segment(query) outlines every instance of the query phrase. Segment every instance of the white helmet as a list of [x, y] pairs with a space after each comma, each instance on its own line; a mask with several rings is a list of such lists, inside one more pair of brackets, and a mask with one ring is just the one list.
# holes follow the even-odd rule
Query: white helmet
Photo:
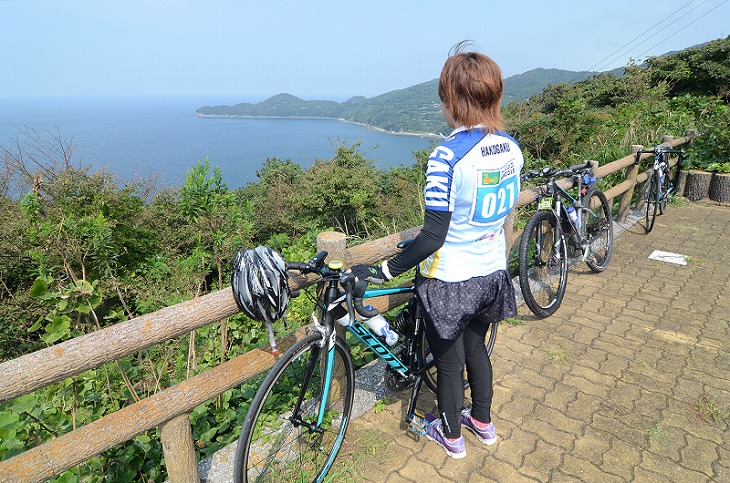
[[288, 283], [288, 274], [285, 261], [280, 254], [268, 247], [259, 246], [252, 250], [240, 249], [232, 265], [231, 283], [235, 299], [239, 308], [251, 318], [269, 325], [283, 317], [287, 308], [291, 293]]

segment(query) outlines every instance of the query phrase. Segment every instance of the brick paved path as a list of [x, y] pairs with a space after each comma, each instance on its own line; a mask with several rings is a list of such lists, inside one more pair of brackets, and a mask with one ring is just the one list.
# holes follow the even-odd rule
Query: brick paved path
[[[483, 447], [470, 433], [466, 433], [468, 457], [461, 460], [448, 459], [441, 448], [424, 438], [416, 442], [400, 423], [408, 404], [404, 393], [392, 398], [382, 411], [371, 411], [352, 422], [339, 460], [350, 478], [359, 481], [415, 482], [450, 481], [462, 482], [501, 481], [619, 482], [623, 481], [730, 482], [730, 279], [730, 207], [687, 203], [658, 218], [653, 231], [645, 236], [642, 225], [633, 225], [617, 238], [613, 258], [607, 272], [592, 275], [583, 264], [571, 270], [565, 300], [556, 314], [543, 320], [533, 318], [526, 307], [521, 307], [521, 325], [502, 324], [493, 358], [495, 377], [494, 419], [500, 440], [495, 446]], [[685, 267], [647, 258], [656, 249], [692, 257]], [[421, 409], [435, 411], [435, 398], [426, 390], [420, 400]]]

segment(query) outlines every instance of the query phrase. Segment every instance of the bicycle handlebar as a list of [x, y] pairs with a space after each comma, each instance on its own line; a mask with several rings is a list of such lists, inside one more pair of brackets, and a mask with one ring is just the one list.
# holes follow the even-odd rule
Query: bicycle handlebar
[[341, 267], [331, 267], [324, 263], [328, 252], [322, 251], [306, 262], [287, 262], [287, 270], [291, 271], [296, 270], [303, 274], [308, 273], [314, 273], [326, 278], [332, 278], [337, 277], [340, 285], [345, 290], [346, 303], [351, 323], [354, 319], [354, 309], [361, 317], [369, 318], [381, 313], [375, 308], [369, 309], [363, 305], [363, 297], [368, 285], [368, 281], [362, 280], [356, 282], [353, 274], [342, 271]]
[[550, 179], [548, 178], [568, 177], [593, 171], [593, 165], [591, 161], [587, 161], [581, 164], [572, 166], [559, 170], [551, 167], [546, 167], [541, 170], [530, 170], [520, 176], [523, 181], [524, 180], [537, 178]]
[[636, 152], [636, 155], [634, 165], [638, 165], [641, 159], [641, 155], [650, 153], [655, 155], [655, 156], [663, 154], [678, 154], [681, 160], [684, 154], [684, 149], [675, 149], [669, 146], [661, 145], [655, 145], [649, 149], [643, 149]]

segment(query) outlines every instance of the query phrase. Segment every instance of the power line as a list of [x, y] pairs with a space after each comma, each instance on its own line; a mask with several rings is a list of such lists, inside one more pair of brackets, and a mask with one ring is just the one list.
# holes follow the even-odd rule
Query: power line
[[728, 2], [728, 0], [724, 0], [719, 4], [702, 15], [698, 17], [681, 28], [677, 30], [672, 32], [673, 33], [648, 49], [639, 56], [640, 57], [647, 53], [656, 47], [677, 34], [716, 9]]
[[[602, 66], [606, 60], [610, 58], [611, 60], [605, 64], [610, 65], [615, 59], [612, 57], [628, 47], [635, 48], [636, 46], [631, 47], [631, 44], [642, 37], [649, 32], [660, 27], [662, 23], [682, 10], [692, 4], [696, 0], [691, 0], [689, 2], [670, 14], [659, 22], [655, 23], [649, 28], [627, 43], [595, 64], [585, 71], [583, 73], [592, 71], [599, 66]], [[652, 37], [651, 36], [636, 45], [638, 46], [645, 42]], [[695, 8], [707, 2], [709, 0], [705, 0]]]

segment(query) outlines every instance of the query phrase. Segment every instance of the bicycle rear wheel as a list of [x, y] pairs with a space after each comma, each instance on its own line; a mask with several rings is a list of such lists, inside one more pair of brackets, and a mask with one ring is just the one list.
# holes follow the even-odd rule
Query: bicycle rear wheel
[[568, 259], [566, 241], [559, 233], [556, 216], [551, 211], [538, 211], [529, 220], [523, 232], [519, 248], [519, 282], [523, 297], [527, 305], [534, 314], [542, 318], [550, 316], [559, 308], [566, 290], [568, 271]]
[[[430, 364], [433, 360], [433, 358], [424, 329], [421, 333], [421, 340], [419, 344], [420, 355], [420, 359], [425, 364]], [[488, 356], [491, 356], [494, 347], [496, 342], [498, 323], [500, 322], [492, 322], [488, 330], [485, 342], [485, 346]], [[432, 392], [436, 393], [437, 383], [437, 370], [435, 365], [433, 365], [424, 372], [423, 379], [427, 386]], [[468, 382], [465, 378], [465, 387], [468, 387]]]
[[[326, 350], [319, 347], [322, 341], [321, 334], [312, 334], [297, 342], [274, 366], [262, 384], [252, 402], [243, 425], [236, 452], [234, 482], [239, 483], [253, 481], [321, 481], [329, 470], [340, 448], [349, 422], [354, 392], [354, 369], [349, 349], [338, 336], [335, 346], [330, 385], [327, 398], [323, 402], [323, 394], [326, 384], [325, 364]], [[325, 404], [325, 418], [318, 424], [319, 409]]]
[[584, 232], [589, 244], [590, 250], [590, 254], [586, 259], [586, 263], [593, 272], [599, 273], [605, 270], [610, 262], [613, 246], [613, 235], [611, 207], [604, 193], [600, 190], [596, 189], [588, 195], [588, 206], [591, 211], [583, 210], [584, 217], [583, 222]]
[[645, 232], [649, 233], [653, 228], [659, 204], [659, 195], [660, 185], [658, 181], [658, 171], [653, 171], [649, 179], [649, 186], [645, 196], [646, 196], [645, 216]]

